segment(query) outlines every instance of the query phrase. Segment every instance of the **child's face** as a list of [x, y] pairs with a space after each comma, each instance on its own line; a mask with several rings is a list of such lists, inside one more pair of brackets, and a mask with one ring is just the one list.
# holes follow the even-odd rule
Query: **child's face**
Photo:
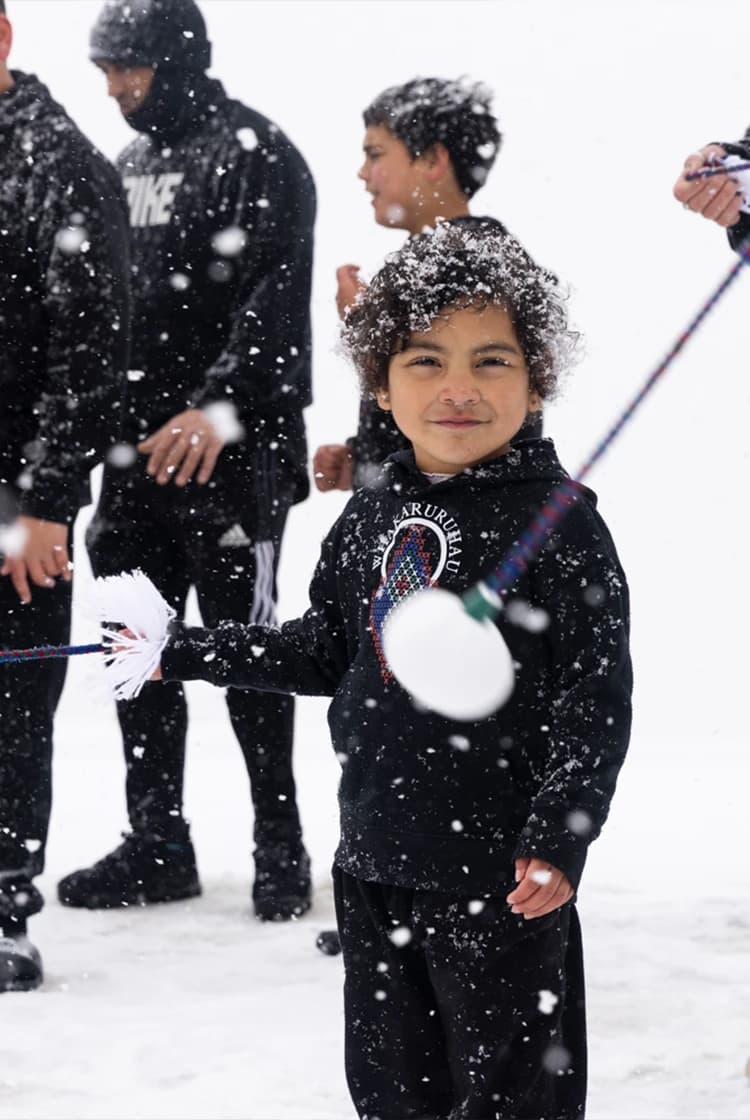
[[367, 128], [363, 147], [365, 159], [358, 172], [372, 198], [375, 220], [379, 224], [393, 228], [407, 229], [411, 232], [421, 232], [419, 214], [426, 190], [425, 175], [428, 171], [425, 160], [420, 157], [413, 159], [405, 144], [397, 138], [383, 125], [372, 125]]
[[452, 474], [507, 452], [511, 441], [521, 427], [529, 411], [536, 411], [542, 406], [538, 394], [530, 389], [526, 362], [509, 314], [504, 308], [494, 305], [481, 309], [445, 309], [426, 332], [413, 332], [406, 348], [390, 359], [388, 388], [377, 392], [379, 406], [392, 412], [397, 426], [413, 445], [417, 465], [423, 472]]

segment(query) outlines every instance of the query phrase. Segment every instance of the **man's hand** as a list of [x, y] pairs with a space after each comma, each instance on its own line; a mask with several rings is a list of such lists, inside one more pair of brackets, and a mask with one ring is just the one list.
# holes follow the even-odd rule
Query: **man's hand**
[[521, 914], [526, 919], [539, 918], [557, 909], [573, 898], [574, 890], [565, 875], [547, 862], [538, 859], [520, 858], [515, 861], [515, 869], [517, 886], [506, 898], [514, 914]]
[[727, 153], [718, 145], [712, 144], [687, 156], [682, 173], [673, 188], [674, 197], [686, 207], [725, 228], [734, 225], [739, 219], [743, 202], [743, 195], [728, 169], [727, 173], [688, 181], [684, 176], [708, 166], [717, 165]]
[[315, 453], [313, 461], [313, 469], [315, 485], [321, 491], [326, 492], [334, 489], [345, 490], [352, 489], [353, 478], [352, 474], [353, 466], [351, 450], [347, 445], [329, 444], [320, 446]]
[[225, 441], [219, 435], [205, 413], [198, 409], [190, 409], [175, 416], [160, 429], [138, 444], [137, 450], [141, 453], [150, 456], [146, 468], [147, 473], [155, 478], [158, 485], [166, 485], [171, 479], [179, 487], [184, 487], [197, 471], [196, 483], [203, 485], [209, 481]]
[[339, 316], [343, 321], [347, 307], [352, 306], [359, 292], [364, 290], [366, 286], [359, 279], [359, 266], [350, 264], [339, 267], [336, 271], [337, 286], [336, 299], [336, 304]]
[[58, 577], [69, 583], [73, 577], [68, 548], [68, 525], [26, 516], [22, 516], [17, 520], [27, 535], [23, 550], [18, 556], [6, 557], [0, 571], [0, 576], [9, 576], [22, 603], [28, 604], [32, 598], [29, 580], [38, 587], [53, 588]]

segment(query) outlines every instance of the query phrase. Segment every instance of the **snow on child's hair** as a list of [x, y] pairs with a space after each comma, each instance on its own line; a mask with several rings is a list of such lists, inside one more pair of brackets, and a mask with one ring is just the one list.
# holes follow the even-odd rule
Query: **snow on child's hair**
[[572, 364], [579, 335], [568, 329], [566, 294], [553, 274], [537, 265], [519, 243], [508, 234], [480, 226], [445, 222], [429, 233], [409, 240], [401, 250], [391, 255], [348, 312], [342, 332], [342, 347], [359, 372], [364, 394], [370, 396], [387, 385], [389, 359], [406, 345], [413, 331], [425, 331], [448, 308], [502, 306], [509, 312], [526, 360], [531, 386], [545, 400], [555, 394], [560, 376]]

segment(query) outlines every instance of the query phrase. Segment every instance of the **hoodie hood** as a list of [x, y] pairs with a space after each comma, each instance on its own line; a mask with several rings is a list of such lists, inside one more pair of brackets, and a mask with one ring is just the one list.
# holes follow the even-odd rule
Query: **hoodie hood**
[[[451, 476], [443, 482], [431, 483], [417, 467], [412, 449], [391, 454], [384, 465], [384, 474], [376, 485], [387, 484], [396, 490], [406, 487], [423, 489], [428, 488], [434, 493], [442, 486], [468, 485], [473, 489], [509, 484], [540, 482], [558, 484], [571, 477], [560, 463], [552, 440], [545, 437], [526, 439], [513, 445], [507, 453]], [[588, 487], [580, 486], [581, 491], [592, 505], [596, 506], [596, 496]]]
[[211, 65], [211, 46], [202, 14], [193, 0], [107, 0], [99, 15], [90, 35], [90, 57], [93, 62], [108, 62], [126, 66], [176, 67], [193, 72], [203, 72]]

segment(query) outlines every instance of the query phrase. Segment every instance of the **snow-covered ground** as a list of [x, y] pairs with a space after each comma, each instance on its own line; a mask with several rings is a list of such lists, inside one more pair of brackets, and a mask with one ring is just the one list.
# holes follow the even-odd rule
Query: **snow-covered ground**
[[[506, 142], [476, 209], [496, 214], [573, 287], [572, 311], [587, 340], [587, 355], [546, 424], [569, 468], [575, 468], [732, 262], [721, 233], [674, 204], [670, 189], [685, 154], [706, 140], [736, 138], [750, 121], [744, 49], [750, 29], [746, 0], [631, 0], [627, 5], [548, 0], [354, 2], [203, 0], [215, 48], [215, 68], [232, 92], [278, 120], [300, 146], [314, 171], [320, 199], [315, 296], [316, 402], [308, 414], [311, 446], [350, 434], [357, 402], [351, 376], [334, 351], [333, 269], [351, 259], [370, 269], [401, 237], [376, 228], [355, 172], [361, 140], [359, 110], [381, 87], [419, 73], [481, 77], [493, 87]], [[588, 964], [592, 1120], [740, 1120], [750, 1117], [750, 1084], [743, 1072], [750, 1050], [750, 908], [746, 635], [750, 628], [745, 520], [750, 476], [747, 329], [750, 275], [740, 278], [592, 480], [630, 576], [637, 692], [633, 746], [605, 833], [592, 850], [580, 897]], [[111, 914], [69, 912], [55, 903], [55, 879], [107, 851], [124, 827], [123, 774], [114, 714], [92, 659], [73, 663], [59, 717], [53, 818], [44, 888], [50, 902], [32, 928], [46, 960], [47, 984], [39, 992], [0, 999], [0, 1118], [218, 1118], [336, 1120], [353, 1116], [342, 1074], [341, 964], [314, 949], [315, 934], [332, 923], [328, 870], [336, 834], [336, 765], [327, 742], [324, 703], [304, 699], [298, 706], [297, 769], [304, 823], [315, 863], [316, 903], [311, 915], [290, 926], [260, 926], [249, 917], [250, 814], [245, 775], [218, 695], [205, 685], [192, 687], [187, 799], [205, 892], [197, 902]], [[99, 5], [93, 0], [8, 0], [17, 32], [14, 65], [37, 71], [107, 154], [114, 155], [129, 135], [85, 55], [85, 37]], [[340, 497], [315, 495], [292, 514], [282, 568], [282, 614], [301, 610], [319, 539], [341, 505]], [[75, 637], [84, 641], [95, 635], [85, 557], [78, 547]]]

